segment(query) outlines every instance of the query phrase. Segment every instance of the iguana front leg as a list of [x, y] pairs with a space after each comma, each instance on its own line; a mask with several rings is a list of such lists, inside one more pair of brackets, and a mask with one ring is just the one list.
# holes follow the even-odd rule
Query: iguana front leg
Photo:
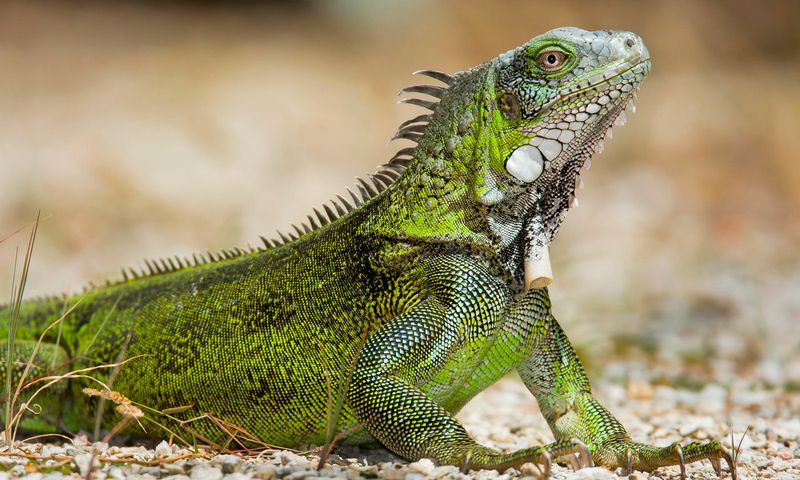
[[[548, 471], [550, 458], [577, 452], [580, 445], [570, 441], [558, 442], [542, 447], [533, 447], [509, 453], [502, 453], [477, 443], [451, 414], [425, 393], [421, 387], [455, 357], [463, 344], [478, 335], [490, 335], [505, 313], [507, 303], [502, 288], [492, 288], [489, 277], [473, 270], [461, 275], [452, 272], [429, 272], [419, 278], [442, 279], [446, 285], [433, 286], [423, 301], [370, 335], [361, 352], [348, 390], [347, 399], [357, 418], [369, 433], [394, 452], [411, 460], [431, 458], [442, 464], [456, 465], [462, 468], [503, 470], [529, 462], [543, 463]], [[465, 269], [462, 262], [458, 269]]]
[[[620, 422], [592, 396], [590, 385], [582, 364], [560, 326], [548, 309], [547, 316], [547, 333], [529, 357], [518, 366], [518, 372], [529, 390], [536, 396], [540, 408], [557, 440], [576, 438], [584, 442], [589, 448], [596, 463], [611, 469], [619, 468], [649, 471], [665, 466], [681, 465], [682, 478], [685, 478], [685, 464], [707, 459], [711, 461], [716, 471], [720, 474], [720, 458], [726, 461], [734, 479], [736, 479], [735, 465], [728, 451], [717, 441], [703, 443], [693, 442], [683, 445], [676, 443], [663, 447], [658, 447], [634, 442]], [[547, 289], [541, 289], [527, 294], [542, 298], [549, 304]]]

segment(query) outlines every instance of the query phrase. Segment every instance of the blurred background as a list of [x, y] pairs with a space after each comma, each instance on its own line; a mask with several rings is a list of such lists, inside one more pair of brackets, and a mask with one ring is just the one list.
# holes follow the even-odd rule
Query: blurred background
[[399, 88], [424, 81], [409, 74], [424, 67], [453, 72], [478, 64], [549, 29], [565, 25], [633, 30], [644, 38], [652, 54], [653, 70], [639, 95], [638, 110], [588, 171], [580, 208], [571, 212], [552, 251], [556, 280], [551, 289], [556, 314], [594, 373], [698, 389], [711, 378], [725, 383], [739, 377], [769, 387], [800, 391], [800, 3], [754, 1], [569, 2], [393, 1], [180, 2], [86, 1], [58, 2], [5, 0], [0, 6], [0, 240], [0, 304], [8, 301], [16, 246], [24, 250], [28, 226], [40, 209], [43, 216], [28, 284], [29, 296], [80, 289], [86, 282], [117, 278], [120, 266], [141, 265], [141, 259], [246, 245], [295, 221], [405, 145], [386, 143], [400, 122], [418, 113], [417, 107], [395, 104]]

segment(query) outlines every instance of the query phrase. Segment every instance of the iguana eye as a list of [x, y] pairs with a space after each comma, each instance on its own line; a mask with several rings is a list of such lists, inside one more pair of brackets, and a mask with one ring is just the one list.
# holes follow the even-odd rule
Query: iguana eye
[[560, 68], [564, 64], [567, 57], [566, 54], [561, 51], [557, 50], [548, 50], [539, 54], [538, 59], [540, 66], [546, 70], [556, 70]]

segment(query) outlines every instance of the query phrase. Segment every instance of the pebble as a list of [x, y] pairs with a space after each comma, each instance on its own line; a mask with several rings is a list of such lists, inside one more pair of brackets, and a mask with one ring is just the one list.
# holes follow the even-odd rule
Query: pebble
[[410, 463], [407, 468], [412, 472], [418, 473], [426, 476], [430, 476], [434, 470], [435, 466], [431, 460], [426, 458], [424, 458], [416, 462]]
[[225, 480], [250, 480], [252, 477], [252, 475], [242, 473], [238, 472], [234, 472], [225, 476]]
[[382, 475], [385, 480], [399, 480], [404, 479], [407, 473], [406, 466], [399, 464], [395, 464], [386, 462], [379, 465]]
[[115, 480], [124, 480], [125, 478], [125, 474], [121, 468], [117, 466], [112, 466], [108, 471], [107, 476], [112, 479]]
[[207, 464], [202, 464], [193, 468], [191, 472], [191, 480], [220, 480], [224, 477], [222, 470]]
[[163, 458], [168, 456], [172, 453], [172, 449], [169, 444], [165, 441], [161, 441], [155, 448], [155, 452], [156, 456]]
[[602, 467], [589, 468], [581, 469], [573, 473], [566, 477], [567, 480], [617, 480], [619, 477], [614, 473]]
[[67, 450], [62, 446], [54, 444], [44, 444], [42, 448], [40, 453], [42, 456], [46, 456], [65, 455]]
[[239, 471], [243, 468], [244, 464], [244, 460], [240, 457], [235, 455], [224, 454], [222, 455], [218, 455], [211, 460], [211, 464], [221, 466], [222, 472], [226, 474], [231, 474]]
[[274, 465], [268, 464], [258, 464], [253, 466], [252, 473], [253, 478], [261, 480], [269, 480], [273, 478], [277, 477], [277, 469]]
[[74, 456], [73, 461], [78, 466], [79, 472], [82, 477], [86, 477], [89, 472], [90, 468], [95, 467], [99, 467], [99, 462], [95, 459], [93, 453], [79, 453]]

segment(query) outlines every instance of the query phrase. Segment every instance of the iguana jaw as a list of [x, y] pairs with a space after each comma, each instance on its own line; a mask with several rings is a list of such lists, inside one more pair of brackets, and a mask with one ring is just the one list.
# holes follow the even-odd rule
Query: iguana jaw
[[580, 171], [582, 167], [590, 165], [592, 154], [602, 151], [604, 137], [611, 136], [611, 127], [626, 123], [626, 109], [634, 110], [633, 95], [650, 69], [649, 53], [639, 38], [622, 32], [616, 35], [610, 35], [608, 45], [620, 38], [627, 39], [627, 52], [603, 66], [594, 69], [581, 80], [568, 83], [550, 100], [537, 108], [538, 121], [522, 128], [530, 137], [527, 143], [517, 146], [506, 159], [506, 170], [517, 180], [529, 184], [523, 196], [527, 198], [524, 217], [524, 240], [521, 245], [523, 277], [525, 290], [545, 287], [552, 282], [553, 276], [549, 253], [549, 244], [555, 235], [569, 208], [577, 205], [576, 189], [582, 186]]

